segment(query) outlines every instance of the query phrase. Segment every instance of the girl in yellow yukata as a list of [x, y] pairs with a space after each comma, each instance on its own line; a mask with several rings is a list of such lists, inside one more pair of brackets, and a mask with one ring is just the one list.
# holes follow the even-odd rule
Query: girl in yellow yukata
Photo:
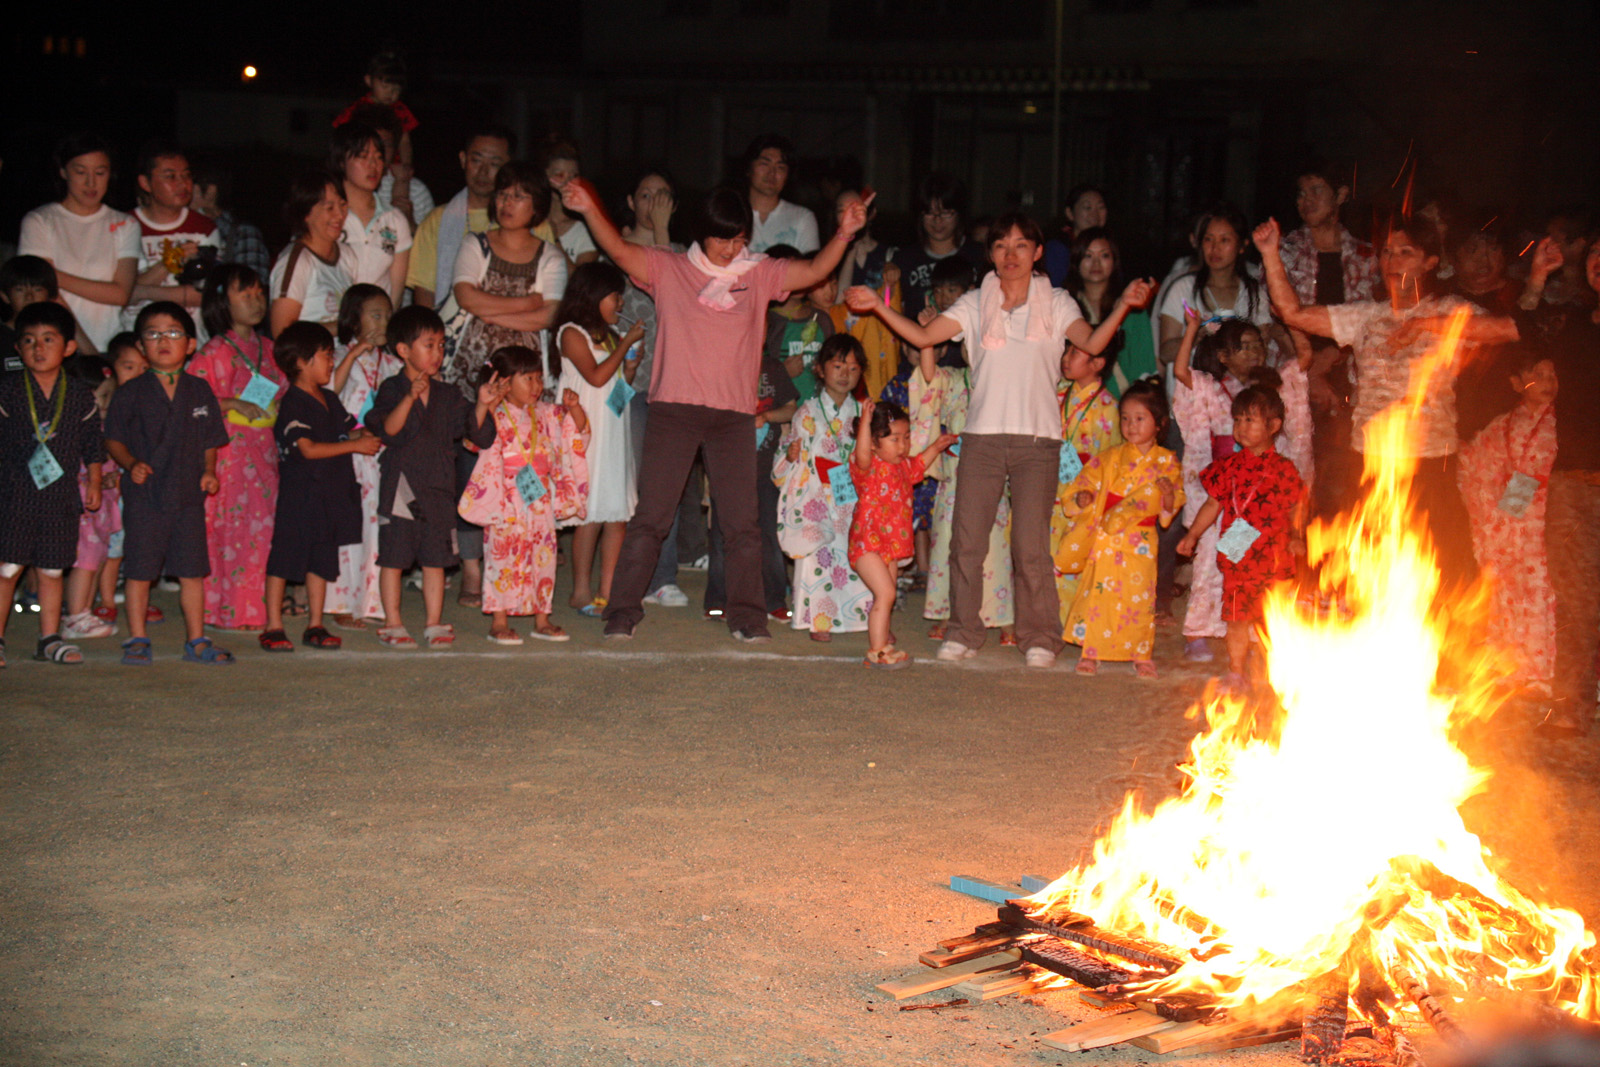
[[1070, 485], [1070, 525], [1056, 553], [1056, 569], [1081, 575], [1065, 627], [1064, 640], [1083, 648], [1076, 670], [1081, 675], [1096, 674], [1100, 660], [1132, 661], [1139, 678], [1154, 678], [1154, 598], [1156, 582], [1158, 526], [1168, 526], [1184, 501], [1181, 469], [1175, 454], [1155, 443], [1169, 418], [1166, 394], [1158, 382], [1138, 381], [1125, 392], [1119, 405], [1123, 443], [1092, 458]]
[[538, 352], [526, 346], [505, 346], [495, 351], [480, 372], [486, 381], [492, 374], [511, 383], [505, 400], [494, 408], [495, 440], [480, 455], [457, 509], [466, 520], [485, 528], [483, 612], [493, 616], [488, 641], [503, 645], [521, 645], [524, 639], [509, 625], [509, 615], [534, 616], [531, 636], [546, 641], [567, 641], [570, 635], [550, 621], [557, 559], [556, 523], [560, 518], [585, 518], [588, 495], [587, 449], [589, 437], [588, 418], [574, 390], [564, 390], [561, 405], [539, 401], [544, 389], [543, 363]]
[[[1107, 352], [1095, 356], [1068, 342], [1061, 359], [1062, 382], [1058, 387], [1058, 406], [1062, 416], [1063, 448], [1059, 473], [1058, 500], [1051, 518], [1051, 552], [1056, 553], [1071, 524], [1070, 516], [1077, 512], [1071, 505], [1072, 487], [1077, 475], [1093, 457], [1122, 442], [1117, 398], [1106, 384]], [[1062, 623], [1064, 627], [1076, 594], [1080, 574], [1064, 572], [1057, 569], [1056, 579]]]

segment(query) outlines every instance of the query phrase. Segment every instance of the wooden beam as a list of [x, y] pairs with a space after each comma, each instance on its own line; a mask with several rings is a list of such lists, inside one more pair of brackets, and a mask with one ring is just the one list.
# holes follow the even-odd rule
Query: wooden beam
[[1038, 931], [1059, 939], [1084, 945], [1129, 961], [1170, 973], [1180, 968], [1186, 959], [1179, 950], [1150, 941], [1104, 930], [1094, 925], [1088, 917], [1073, 914], [1071, 925], [1062, 925], [1054, 916], [1050, 922], [1030, 918], [1021, 906], [1013, 902], [999, 908], [999, 919], [1020, 929]]
[[1120, 1043], [1176, 1027], [1181, 1024], [1142, 1010], [1132, 1010], [1088, 1021], [1044, 1036], [1042, 1042], [1051, 1047], [1065, 1051], [1081, 1051]]
[[1031, 991], [1042, 982], [1037, 972], [1010, 971], [996, 975], [978, 975], [951, 988], [952, 995], [986, 1001], [1013, 993]]
[[920, 971], [878, 984], [875, 988], [899, 1000], [950, 987], [979, 974], [1006, 969], [1013, 969], [1021, 965], [1021, 955], [1018, 950], [1013, 949], [986, 955], [970, 961], [945, 968]]
[[1016, 944], [1019, 939], [1018, 932], [1013, 929], [1004, 934], [970, 942], [957, 949], [938, 948], [919, 954], [919, 961], [928, 967], [941, 968], [968, 961], [991, 953], [1009, 948]]
[[1304, 1062], [1318, 1064], [1329, 1062], [1342, 1050], [1347, 1025], [1350, 977], [1346, 969], [1342, 966], [1309, 982], [1302, 1019], [1301, 1058]]
[[1438, 998], [1416, 977], [1404, 967], [1397, 965], [1391, 969], [1390, 974], [1397, 988], [1413, 1002], [1425, 1019], [1445, 1042], [1456, 1048], [1464, 1047], [1468, 1042], [1467, 1036], [1455, 1021], [1442, 1001]]
[[1137, 979], [1136, 973], [1107, 962], [1070, 945], [1047, 937], [1021, 947], [1023, 959], [1071, 980], [1084, 987], [1096, 988]]
[[1224, 1050], [1291, 1039], [1300, 1033], [1299, 1024], [1263, 1028], [1255, 1022], [1234, 1020], [1210, 1024], [1199, 1021], [1175, 1024], [1172, 1028], [1130, 1040], [1130, 1044], [1160, 1054], [1183, 1051], [1193, 1054]]

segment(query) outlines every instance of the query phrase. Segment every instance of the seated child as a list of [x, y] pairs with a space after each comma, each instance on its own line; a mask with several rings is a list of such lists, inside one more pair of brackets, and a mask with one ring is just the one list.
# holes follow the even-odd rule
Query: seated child
[[290, 387], [279, 399], [274, 431], [279, 454], [277, 495], [270, 552], [266, 560], [266, 628], [259, 638], [262, 648], [271, 652], [294, 651], [281, 622], [286, 589], [289, 582], [306, 585], [308, 620], [302, 643], [315, 649], [338, 649], [342, 642], [322, 625], [328, 583], [340, 577], [340, 547], [361, 541], [360, 492], [351, 460], [352, 454], [374, 455], [381, 446], [377, 438], [363, 431], [328, 386], [333, 376], [333, 337], [321, 324], [301, 322], [289, 325], [277, 338], [272, 355]]
[[1055, 558], [1057, 569], [1081, 575], [1063, 635], [1065, 641], [1083, 648], [1076, 668], [1079, 675], [1095, 675], [1101, 660], [1132, 660], [1138, 677], [1153, 678], [1154, 604], [1157, 564], [1157, 524], [1169, 526], [1183, 500], [1180, 467], [1172, 452], [1156, 444], [1168, 418], [1166, 394], [1161, 384], [1145, 380], [1132, 384], [1119, 403], [1123, 443], [1094, 456], [1072, 482], [1070, 528], [1062, 539]]
[[413, 305], [396, 312], [388, 324], [388, 342], [405, 365], [405, 370], [381, 383], [364, 423], [385, 445], [380, 461], [378, 563], [385, 624], [377, 633], [382, 644], [393, 649], [416, 649], [417, 643], [404, 627], [401, 615], [402, 574], [413, 566], [421, 566], [426, 614], [424, 637], [431, 649], [449, 649], [454, 644], [454, 628], [442, 621], [446, 569], [458, 561], [452, 544], [456, 521], [456, 481], [454, 443], [463, 437], [483, 449], [494, 441], [495, 425], [488, 413], [508, 392], [510, 383], [495, 376], [478, 387], [476, 407], [472, 407], [459, 389], [437, 380], [444, 356], [444, 324], [435, 311]]
[[220, 489], [215, 472], [217, 451], [229, 442], [220, 406], [207, 382], [182, 369], [196, 346], [194, 319], [176, 303], [156, 300], [140, 310], [134, 331], [150, 369], [115, 390], [105, 421], [106, 450], [126, 473], [122, 483], [124, 538], [125, 605], [130, 636], [123, 644], [125, 666], [149, 666], [153, 654], [146, 627], [151, 584], [165, 574], [178, 577], [187, 640], [183, 657], [186, 661], [216, 665], [232, 664], [232, 654], [211, 642], [203, 633], [204, 579], [210, 572], [204, 500]]
[[[92, 390], [82, 381], [62, 373], [62, 362], [76, 350], [74, 316], [62, 305], [48, 301], [31, 304], [16, 316], [17, 345], [25, 370], [0, 378], [0, 517], [0, 631], [0, 666], [4, 666], [4, 636], [17, 581], [27, 566], [38, 569], [40, 635], [34, 659], [61, 664], [81, 663], [81, 650], [62, 639], [63, 574], [75, 563], [80, 512], [101, 507], [100, 477], [103, 448], [99, 415]], [[81, 467], [87, 470], [87, 485], [81, 499], [76, 475]]]
[[1296, 573], [1295, 550], [1306, 489], [1293, 463], [1275, 450], [1274, 440], [1284, 423], [1284, 401], [1267, 385], [1244, 388], [1233, 400], [1233, 439], [1240, 449], [1210, 464], [1201, 472], [1200, 481], [1207, 498], [1177, 549], [1179, 555], [1191, 555], [1213, 522], [1222, 528], [1215, 542], [1222, 582], [1221, 615], [1227, 626], [1226, 641], [1229, 659], [1228, 688], [1239, 689], [1247, 686], [1247, 658], [1253, 635], [1261, 625], [1266, 591], [1274, 583], [1293, 579]]

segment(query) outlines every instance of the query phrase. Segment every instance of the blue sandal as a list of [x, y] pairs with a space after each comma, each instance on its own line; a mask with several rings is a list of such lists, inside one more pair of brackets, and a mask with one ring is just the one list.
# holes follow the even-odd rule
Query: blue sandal
[[123, 655], [120, 663], [127, 666], [150, 666], [152, 662], [151, 641], [145, 637], [132, 637], [122, 643]]
[[183, 657], [184, 661], [214, 665], [233, 665], [235, 658], [231, 652], [216, 645], [208, 638], [202, 636], [186, 642]]

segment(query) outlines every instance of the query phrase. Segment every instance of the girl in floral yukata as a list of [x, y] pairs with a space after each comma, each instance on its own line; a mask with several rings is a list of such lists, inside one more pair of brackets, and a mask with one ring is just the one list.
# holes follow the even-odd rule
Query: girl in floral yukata
[[1184, 499], [1179, 464], [1173, 453], [1155, 443], [1169, 418], [1165, 392], [1161, 384], [1144, 379], [1131, 385], [1120, 401], [1122, 444], [1093, 457], [1072, 483], [1070, 527], [1055, 556], [1057, 569], [1081, 574], [1063, 637], [1082, 648], [1076, 671], [1081, 675], [1096, 675], [1100, 660], [1132, 661], [1139, 678], [1156, 677], [1153, 653], [1158, 526], [1170, 525]]
[[849, 492], [841, 503], [830, 481], [830, 471], [844, 468], [854, 447], [853, 429], [862, 409], [853, 394], [861, 378], [865, 358], [861, 342], [847, 334], [834, 334], [824, 341], [813, 366], [821, 388], [816, 396], [803, 402], [786, 428], [773, 469], [773, 480], [780, 488], [778, 523], [779, 545], [794, 559], [792, 627], [809, 631], [812, 641], [829, 642], [832, 634], [866, 631], [871, 594], [847, 558], [848, 537], [855, 504]]
[[[1264, 366], [1267, 352], [1261, 329], [1240, 317], [1203, 321], [1193, 308], [1185, 308], [1186, 325], [1174, 365], [1173, 413], [1184, 441], [1185, 525], [1192, 525], [1206, 499], [1200, 474], [1208, 465], [1237, 451], [1233, 430], [1233, 400], [1261, 376], [1282, 399], [1285, 411], [1274, 444], [1275, 450], [1293, 463], [1305, 485], [1312, 481], [1312, 428], [1306, 367], [1310, 356], [1290, 361], [1276, 374]], [[1184, 629], [1187, 660], [1207, 663], [1213, 658], [1207, 639], [1224, 637], [1228, 629], [1221, 610], [1223, 585], [1215, 546], [1218, 529], [1201, 539], [1193, 555], [1193, 567]]]
[[568, 641], [570, 635], [550, 621], [557, 557], [556, 525], [559, 518], [584, 518], [588, 495], [588, 418], [575, 392], [565, 389], [560, 405], [539, 401], [544, 389], [544, 367], [538, 350], [523, 346], [506, 346], [495, 351], [479, 373], [484, 382], [497, 375], [511, 384], [505, 400], [494, 408], [495, 441], [481, 452], [459, 504], [460, 515], [485, 529], [483, 611], [493, 617], [488, 640], [500, 645], [521, 645], [524, 639], [509, 625], [509, 615], [534, 616], [531, 636], [545, 641]]
[[[1051, 552], [1056, 553], [1070, 526], [1072, 485], [1078, 472], [1096, 455], [1122, 442], [1117, 400], [1105, 381], [1108, 359], [1106, 351], [1094, 356], [1069, 342], [1063, 352], [1061, 364], [1062, 383], [1058, 388], [1058, 405], [1062, 415], [1063, 445], [1057, 504], [1051, 515]], [[1063, 626], [1076, 596], [1079, 574], [1058, 571], [1056, 577]], [[1077, 462], [1066, 454], [1070, 448]]]
[[1237, 691], [1245, 688], [1248, 652], [1262, 621], [1265, 596], [1270, 585], [1295, 578], [1297, 556], [1305, 552], [1299, 538], [1307, 489], [1293, 463], [1275, 450], [1274, 441], [1284, 423], [1285, 401], [1269, 387], [1258, 385], [1245, 388], [1232, 402], [1233, 438], [1240, 448], [1205, 467], [1199, 479], [1206, 498], [1176, 552], [1189, 556], [1214, 524], [1222, 535], [1213, 537], [1222, 581], [1221, 615], [1225, 623], [1229, 665], [1226, 686]]
[[1515, 654], [1517, 676], [1530, 690], [1549, 696], [1555, 665], [1555, 595], [1549, 572], [1545, 535], [1548, 479], [1557, 455], [1554, 402], [1559, 387], [1554, 364], [1534, 351], [1526, 354], [1511, 381], [1522, 400], [1513, 410], [1492, 420], [1470, 443], [1460, 446], [1458, 480], [1469, 519], [1474, 549], [1480, 565], [1491, 575], [1496, 605], [1489, 618], [1489, 637]]

